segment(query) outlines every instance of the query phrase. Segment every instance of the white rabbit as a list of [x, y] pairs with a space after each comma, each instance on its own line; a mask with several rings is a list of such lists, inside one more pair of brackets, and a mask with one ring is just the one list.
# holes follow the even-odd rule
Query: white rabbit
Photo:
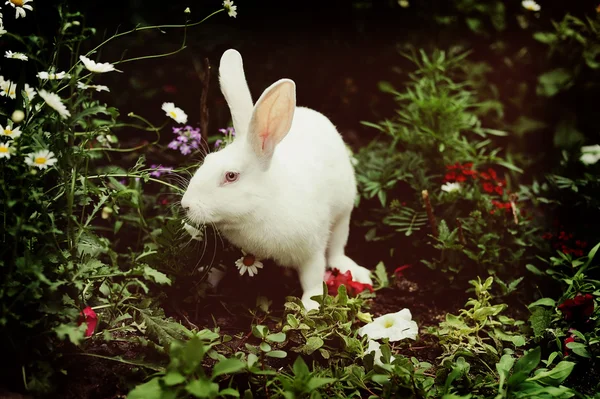
[[358, 265], [343, 253], [349, 233], [349, 223], [356, 193], [356, 182], [348, 151], [340, 135], [327, 117], [313, 110], [296, 106], [295, 83], [288, 79], [280, 79], [265, 90], [254, 106], [245, 78], [241, 55], [231, 48], [222, 55], [219, 69], [221, 89], [229, 105], [236, 134], [235, 141], [222, 150], [208, 155], [191, 180], [181, 202], [191, 220], [198, 224], [213, 223], [231, 243], [260, 258], [271, 258], [280, 265], [297, 268], [303, 292], [302, 301], [307, 309], [317, 308], [319, 304], [309, 298], [322, 294], [322, 284], [326, 265], [344, 272], [350, 270], [356, 281], [371, 284], [370, 270]]

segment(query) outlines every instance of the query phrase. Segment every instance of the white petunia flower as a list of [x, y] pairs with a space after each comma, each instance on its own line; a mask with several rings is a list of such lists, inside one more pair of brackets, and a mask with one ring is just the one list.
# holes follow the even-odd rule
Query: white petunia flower
[[451, 182], [453, 183], [447, 182], [449, 183], [446, 183], [441, 186], [441, 190], [449, 193], [454, 192], [461, 191], [462, 187], [460, 183], [456, 182]]
[[33, 88], [27, 84], [25, 84], [24, 87], [23, 92], [24, 98], [27, 98], [27, 101], [30, 103], [37, 94]]
[[521, 2], [522, 6], [522, 7], [530, 11], [534, 11], [535, 12], [540, 11], [541, 7], [536, 1], [532, 0], [525, 0]]
[[34, 166], [40, 169], [46, 169], [50, 166], [54, 165], [58, 160], [54, 157], [54, 153], [46, 149], [44, 149], [36, 152], [28, 154], [25, 159], [25, 163], [30, 166]]
[[202, 241], [203, 239], [204, 232], [183, 221], [182, 220], [183, 227], [186, 231], [191, 237], [192, 240]]
[[17, 19], [20, 17], [25, 17], [26, 13], [25, 9], [32, 11], [33, 11], [33, 6], [26, 4], [31, 2], [34, 0], [9, 0], [4, 4], [11, 5], [16, 10], [16, 14], [15, 18]]
[[77, 82], [77, 88], [84, 90], [89, 89], [94, 89], [99, 92], [101, 91], [105, 91], [109, 92], [110, 91], [108, 87], [103, 85], [88, 85], [81, 82]]
[[411, 312], [407, 309], [402, 309], [401, 311], [384, 315], [374, 319], [374, 321], [362, 327], [357, 331], [360, 336], [366, 335], [371, 339], [375, 339], [388, 338], [390, 342], [397, 341], [407, 338], [415, 340], [418, 333], [418, 326], [412, 319]]
[[258, 273], [258, 269], [262, 269], [264, 264], [253, 255], [244, 253], [244, 256], [236, 261], [235, 264], [239, 271], [240, 275], [244, 275], [247, 270], [249, 276], [252, 277]]
[[25, 54], [18, 52], [13, 52], [9, 50], [8, 49], [5, 53], [5, 58], [21, 60], [22, 61], [26, 61], [29, 59], [28, 58]]
[[[380, 348], [381, 344], [378, 342], [374, 340], [370, 339], [369, 342], [368, 347], [365, 352], [365, 355], [374, 352], [374, 364], [381, 366], [383, 366], [382, 355], [383, 357], [382, 352]], [[394, 356], [390, 356], [390, 363], [394, 361]]]
[[40, 96], [49, 106], [57, 111], [64, 120], [71, 115], [63, 103], [61, 99], [57, 94], [45, 91], [46, 90], [42, 90], [38, 92]]
[[175, 107], [174, 103], [170, 102], [166, 102], [162, 104], [162, 110], [165, 111], [166, 115], [170, 117], [176, 121], [177, 122], [181, 124], [187, 123], [187, 115], [181, 108], [177, 107]]
[[581, 151], [582, 155], [581, 154], [580, 161], [585, 164], [589, 165], [597, 163], [600, 159], [600, 145], [594, 145], [590, 146], [585, 146], [581, 147]]
[[10, 159], [11, 155], [11, 151], [10, 148], [11, 142], [8, 142], [4, 143], [0, 142], [0, 158], [3, 158]]
[[68, 79], [72, 76], [71, 75], [65, 72], [61, 72], [55, 73], [54, 70], [50, 70], [52, 71], [44, 72], [46, 71], [37, 73], [37, 77], [43, 80], [57, 80]]
[[229, 16], [235, 18], [236, 18], [237, 14], [237, 6], [233, 4], [233, 1], [231, 0], [224, 0], [223, 2], [223, 6], [228, 13]]
[[11, 80], [6, 80], [2, 79], [0, 79], [0, 95], [10, 97], [11, 99], [15, 99], [16, 97], [16, 84], [10, 81]]
[[84, 64], [85, 68], [92, 72], [103, 73], [112, 71], [116, 71], [120, 72], [119, 70], [115, 69], [114, 65], [109, 63], [98, 63], [82, 55], [79, 57], [83, 64]]
[[20, 127], [13, 127], [12, 123], [10, 122], [9, 121], [5, 127], [0, 126], [0, 137], [7, 137], [11, 139], [15, 139], [19, 137], [22, 133], [20, 130]]

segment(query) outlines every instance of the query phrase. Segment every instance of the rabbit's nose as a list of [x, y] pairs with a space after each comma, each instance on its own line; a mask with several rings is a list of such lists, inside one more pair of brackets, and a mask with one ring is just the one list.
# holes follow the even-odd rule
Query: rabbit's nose
[[189, 211], [190, 207], [190, 203], [189, 198], [186, 198], [185, 194], [181, 201], [181, 205], [182, 207], [185, 211]]

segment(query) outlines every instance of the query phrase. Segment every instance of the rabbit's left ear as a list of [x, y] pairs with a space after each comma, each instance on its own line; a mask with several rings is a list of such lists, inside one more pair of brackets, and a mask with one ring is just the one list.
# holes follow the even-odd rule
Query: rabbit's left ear
[[248, 139], [253, 150], [260, 159], [270, 160], [276, 146], [287, 134], [290, 130], [296, 105], [295, 84], [291, 79], [281, 79], [273, 84], [265, 90], [255, 105], [250, 124]]

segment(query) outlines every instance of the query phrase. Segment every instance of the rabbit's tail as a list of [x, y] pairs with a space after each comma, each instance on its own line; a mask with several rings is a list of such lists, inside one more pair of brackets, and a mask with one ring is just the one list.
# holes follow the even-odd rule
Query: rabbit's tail
[[249, 88], [244, 74], [242, 58], [239, 52], [233, 49], [229, 49], [221, 56], [219, 71], [220, 84], [221, 90], [229, 106], [237, 138], [245, 136], [252, 116], [253, 108], [253, 104]]

